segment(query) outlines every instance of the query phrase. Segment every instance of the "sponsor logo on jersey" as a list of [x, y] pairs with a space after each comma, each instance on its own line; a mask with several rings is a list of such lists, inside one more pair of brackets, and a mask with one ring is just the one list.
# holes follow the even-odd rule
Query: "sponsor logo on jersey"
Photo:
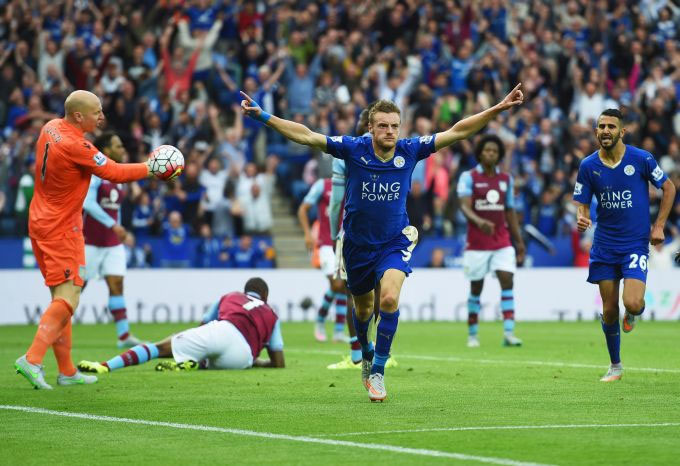
[[581, 195], [583, 186], [581, 183], [577, 182], [575, 183], [574, 192], [574, 196]]
[[361, 192], [361, 198], [370, 201], [368, 202], [383, 201], [391, 201], [398, 200], [400, 192], [401, 186], [400, 182], [388, 182], [382, 183], [367, 181], [362, 181]]
[[658, 166], [652, 171], [651, 177], [656, 181], [659, 181], [662, 177], [663, 179], [664, 174], [663, 170]]
[[106, 164], [107, 163], [107, 159], [105, 155], [100, 152], [97, 152], [93, 157], [93, 159], [98, 166], [102, 166]]
[[401, 156], [396, 156], [394, 159], [394, 166], [397, 168], [402, 168], [405, 164], [405, 159]]
[[427, 136], [422, 136], [419, 138], [419, 142], [422, 144], [429, 144], [432, 140], [433, 136], [431, 135], [425, 135]]
[[88, 150], [92, 148], [92, 146], [87, 142], [83, 142], [83, 146], [87, 149], [88, 149]]
[[341, 143], [342, 141], [342, 136], [334, 136], [330, 137], [331, 141], [335, 142], [336, 143]]
[[632, 198], [632, 190], [627, 190], [619, 191], [607, 190], [607, 191], [599, 193], [599, 203], [602, 208], [611, 209], [624, 209], [633, 207]]
[[629, 176], [632, 176], [635, 172], [635, 168], [631, 165], [629, 164], [624, 167], [624, 173]]

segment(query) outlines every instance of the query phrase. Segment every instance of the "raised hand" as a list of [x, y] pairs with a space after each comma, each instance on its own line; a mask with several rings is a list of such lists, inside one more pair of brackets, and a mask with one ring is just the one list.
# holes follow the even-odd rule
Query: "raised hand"
[[241, 102], [241, 107], [243, 114], [252, 118], [258, 119], [262, 112], [261, 107], [249, 96], [245, 92], [241, 91], [240, 93], [244, 99]]
[[518, 83], [510, 93], [497, 105], [501, 110], [505, 110], [523, 103], [524, 96], [520, 88], [521, 88], [522, 84]]

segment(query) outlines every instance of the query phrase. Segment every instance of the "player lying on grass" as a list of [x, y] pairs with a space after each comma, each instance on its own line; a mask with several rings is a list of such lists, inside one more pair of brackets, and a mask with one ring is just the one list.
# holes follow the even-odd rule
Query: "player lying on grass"
[[[84, 372], [105, 373], [129, 366], [145, 363], [152, 359], [173, 357], [174, 361], [159, 362], [155, 368], [160, 371], [169, 370], [192, 370], [201, 367], [212, 369], [246, 369], [253, 366], [280, 368], [284, 368], [283, 343], [278, 317], [266, 303], [268, 296], [268, 287], [265, 281], [260, 278], [252, 278], [247, 281], [243, 292], [232, 292], [225, 295], [204, 315], [201, 326], [183, 331], [154, 344], [140, 344], [121, 354], [101, 363], [89, 361], [81, 361], [77, 367]], [[263, 348], [267, 349], [270, 360], [256, 359]]]

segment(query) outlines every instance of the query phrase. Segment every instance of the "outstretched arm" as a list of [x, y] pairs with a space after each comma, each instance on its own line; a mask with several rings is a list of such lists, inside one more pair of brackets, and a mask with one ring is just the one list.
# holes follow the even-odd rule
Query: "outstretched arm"
[[326, 136], [319, 133], [314, 132], [304, 125], [277, 117], [266, 112], [251, 98], [241, 90], [241, 95], [245, 98], [241, 102], [242, 113], [261, 122], [274, 129], [288, 139], [294, 142], [321, 150], [326, 152]]
[[443, 132], [437, 133], [435, 139], [435, 152], [458, 141], [470, 137], [484, 127], [488, 122], [494, 118], [500, 113], [512, 107], [519, 105], [523, 103], [523, 92], [520, 90], [521, 84], [520, 82], [501, 102], [481, 112], [459, 121], [448, 130]]

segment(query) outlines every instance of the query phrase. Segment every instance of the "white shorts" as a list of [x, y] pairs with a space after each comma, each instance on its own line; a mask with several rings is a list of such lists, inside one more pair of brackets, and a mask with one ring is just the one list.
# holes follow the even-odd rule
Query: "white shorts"
[[515, 250], [511, 245], [497, 250], [465, 250], [463, 256], [463, 269], [465, 277], [471, 281], [476, 281], [481, 280], [490, 272], [502, 271], [506, 272], [515, 273], [516, 269], [516, 257]]
[[86, 273], [85, 280], [91, 280], [99, 277], [112, 276], [124, 276], [126, 272], [126, 256], [124, 246], [122, 244], [110, 247], [101, 247], [90, 245], [85, 245], [86, 265]]
[[335, 247], [335, 258], [333, 278], [336, 279], [340, 279], [346, 281], [347, 279], [346, 271], [342, 251], [343, 247], [344, 231], [340, 231]]
[[198, 362], [207, 359], [209, 369], [244, 369], [252, 367], [253, 359], [251, 349], [245, 338], [231, 322], [222, 320], [220, 321], [212, 321], [202, 326], [186, 330], [173, 336], [171, 342], [172, 351], [175, 361], [179, 363], [191, 360]]
[[319, 247], [319, 253], [320, 267], [325, 276], [333, 276], [335, 271], [335, 262], [336, 258], [335, 253], [332, 246], [328, 245], [324, 245]]

